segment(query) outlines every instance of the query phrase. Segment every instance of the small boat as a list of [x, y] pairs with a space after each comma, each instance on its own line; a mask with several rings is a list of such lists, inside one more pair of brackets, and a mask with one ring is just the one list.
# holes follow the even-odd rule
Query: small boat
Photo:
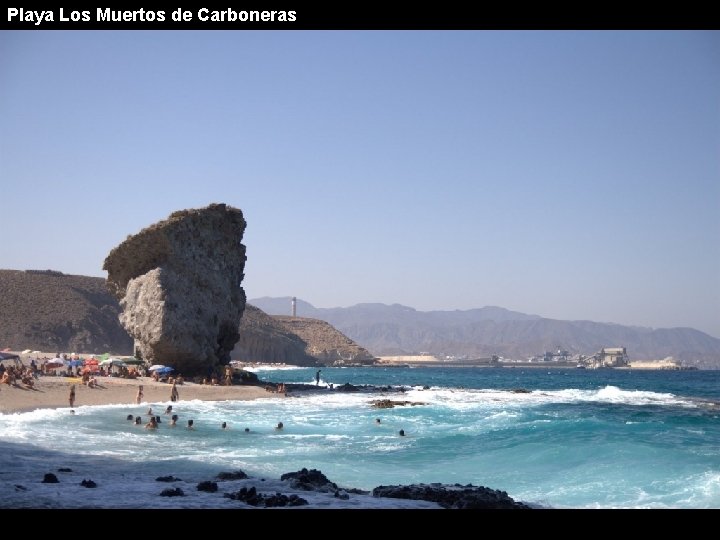
[[576, 367], [578, 369], [586, 369], [586, 366], [582, 364], [577, 364]]

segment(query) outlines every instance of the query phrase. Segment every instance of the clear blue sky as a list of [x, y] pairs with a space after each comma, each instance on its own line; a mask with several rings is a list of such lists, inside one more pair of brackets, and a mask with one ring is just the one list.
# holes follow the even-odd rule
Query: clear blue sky
[[128, 236], [178, 210], [222, 202], [242, 209], [248, 222], [245, 288], [249, 297], [294, 295], [320, 307], [347, 306], [362, 302], [402, 303], [420, 310], [463, 309], [493, 305], [559, 319], [582, 319], [654, 327], [689, 326], [720, 337], [720, 31], [267, 31], [0, 31], [0, 202], [4, 214], [0, 231], [0, 269], [55, 269], [67, 273], [107, 277], [101, 266], [109, 251]]

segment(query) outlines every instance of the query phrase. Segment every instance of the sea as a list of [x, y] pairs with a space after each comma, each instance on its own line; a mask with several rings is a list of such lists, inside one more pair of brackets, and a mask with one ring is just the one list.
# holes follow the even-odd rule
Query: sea
[[[51, 409], [0, 415], [0, 508], [244, 508], [247, 504], [227, 496], [249, 486], [264, 494], [295, 494], [309, 503], [304, 508], [379, 508], [440, 509], [434, 502], [372, 497], [376, 486], [420, 484], [473, 485], [503, 491], [516, 500], [537, 508], [573, 509], [720, 509], [720, 371], [661, 371], [618, 369], [505, 368], [323, 367], [319, 384], [326, 392], [296, 391], [252, 401], [183, 401], [172, 403], [179, 425], [170, 427], [170, 418], [162, 414], [169, 402]], [[318, 470], [339, 488], [323, 494], [293, 489], [281, 475], [303, 469]], [[315, 385], [316, 368], [252, 367], [262, 381]], [[149, 406], [162, 417], [159, 429], [152, 431], [127, 420], [128, 415], [145, 417]], [[347, 383], [354, 386], [373, 385], [386, 390], [346, 392], [336, 388]], [[243, 471], [249, 478], [229, 481], [216, 480], [218, 473]], [[215, 480], [217, 492], [198, 491], [198, 483]], [[180, 488], [184, 496], [160, 496], [166, 488]], [[392, 408], [376, 408], [375, 400], [398, 401]], [[58, 483], [44, 483], [46, 473], [55, 474]], [[191, 418], [195, 429], [185, 428]], [[84, 487], [91, 480], [97, 487]]]

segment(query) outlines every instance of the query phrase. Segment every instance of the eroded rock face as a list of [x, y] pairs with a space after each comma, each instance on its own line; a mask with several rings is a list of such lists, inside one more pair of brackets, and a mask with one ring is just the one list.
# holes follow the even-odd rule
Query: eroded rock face
[[238, 329], [245, 306], [246, 296], [241, 284], [244, 277], [245, 247], [241, 242], [246, 225], [241, 210], [222, 204], [213, 204], [205, 208], [177, 211], [167, 219], [150, 226], [131, 236], [112, 250], [105, 260], [103, 267], [108, 273], [108, 286], [121, 305], [120, 323], [134, 339], [143, 358], [153, 363], [171, 366], [184, 375], [202, 374], [230, 360], [230, 352], [239, 338]]

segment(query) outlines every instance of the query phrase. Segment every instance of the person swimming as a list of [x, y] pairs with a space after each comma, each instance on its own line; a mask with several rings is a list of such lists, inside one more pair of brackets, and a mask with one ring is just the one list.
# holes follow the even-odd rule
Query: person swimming
[[227, 423], [228, 422], [222, 422], [221, 428], [223, 429], [227, 429], [228, 428]]
[[243, 429], [245, 430], [244, 431], [247, 433], [251, 432], [249, 431], [251, 430], [247, 427]]
[[135, 417], [135, 423], [136, 425], [140, 425], [142, 421], [141, 417], [140, 416], [136, 416], [138, 417]]
[[172, 409], [173, 409], [172, 405], [168, 405], [168, 406], [165, 411], [165, 415], [166, 414], [168, 415], [172, 413]]
[[127, 421], [132, 421], [134, 420], [134, 416], [132, 414], [128, 414], [126, 418]]
[[170, 426], [176, 426], [177, 420], [178, 420], [178, 416], [177, 414], [173, 414], [171, 418]]
[[284, 426], [282, 422], [279, 422], [276, 427], [277, 430], [279, 430], [283, 429]]
[[401, 436], [405, 436], [405, 431], [402, 429], [399, 430], [399, 435]]
[[191, 419], [189, 419], [187, 423], [187, 429], [193, 430], [194, 428], [194, 421]]

